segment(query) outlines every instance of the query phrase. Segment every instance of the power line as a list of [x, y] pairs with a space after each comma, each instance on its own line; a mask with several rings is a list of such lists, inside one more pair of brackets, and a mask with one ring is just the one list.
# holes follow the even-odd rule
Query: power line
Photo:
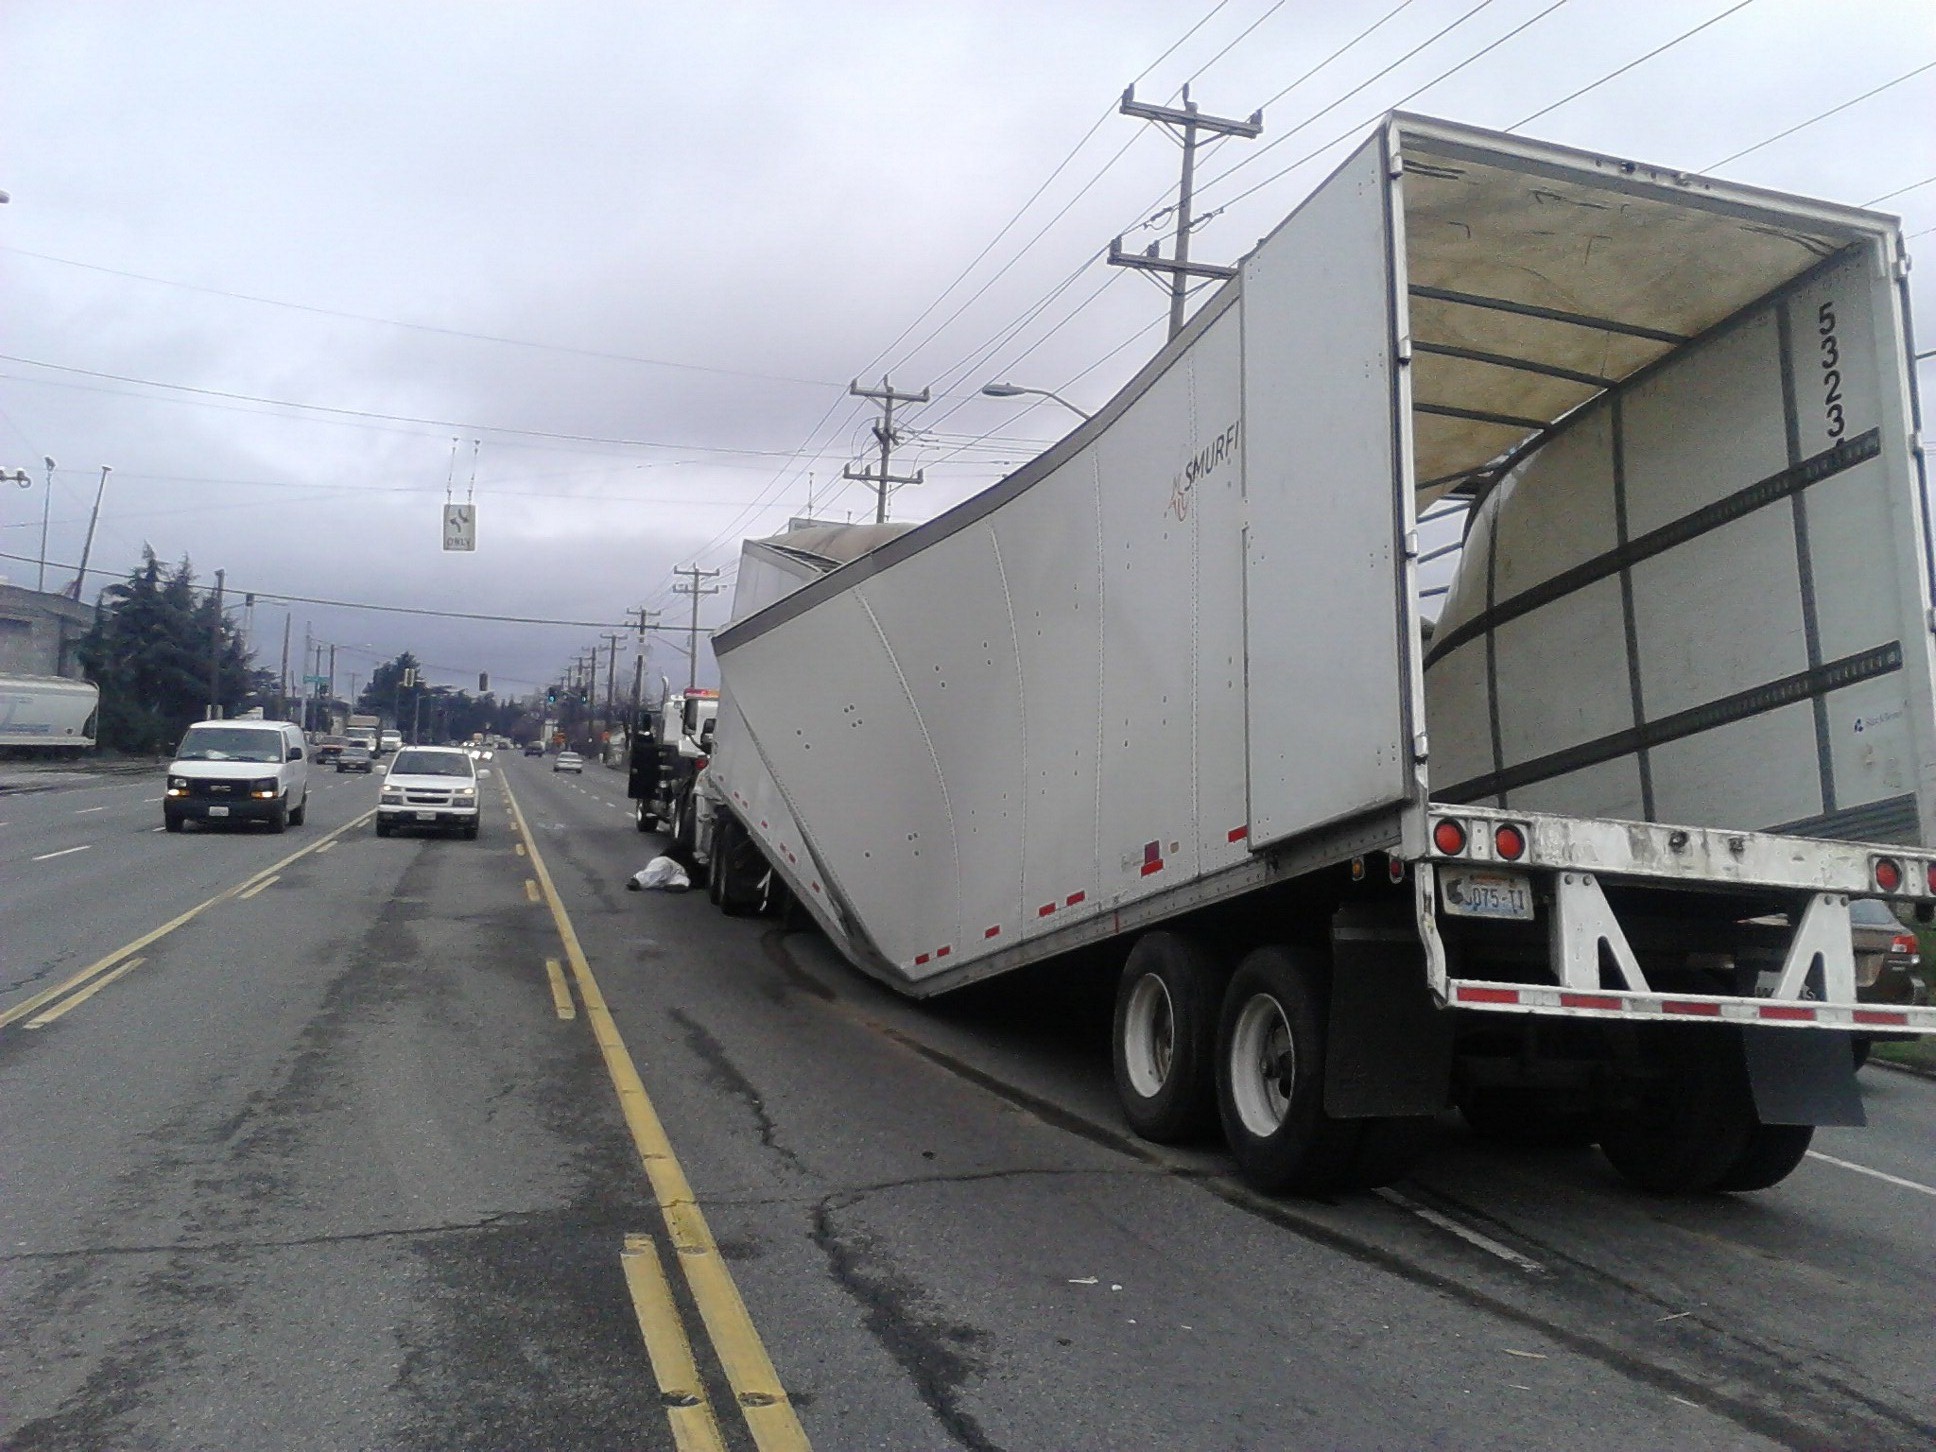
[[49, 263], [161, 286], [321, 316], [475, 341], [601, 360], [767, 382], [836, 389], [842, 385], [826, 380], [756, 372], [530, 340], [458, 328], [369, 315], [228, 290], [123, 270], [17, 247], [0, 245], [0, 251]]
[[1264, 108], [1271, 107], [1353, 48], [1411, 5], [1415, 0], [1402, 1], [1294, 80], [1290, 84], [1263, 103]]
[[1369, 88], [1376, 82], [1489, 7], [1495, 0], [1481, 0], [1475, 5], [1435, 33], [1363, 81], [1307, 117], [1282, 135], [1251, 152], [1203, 186], [1206, 192], [1286, 142], [1322, 117]]
[[1196, 82], [1213, 66], [1281, 9], [1288, 0], [1276, 0], [1267, 10], [1192, 73], [1187, 84]]
[[[1569, 0], [1554, 0], [1547, 7], [1487, 45], [1395, 101], [1381, 108], [1377, 114], [1348, 128], [1284, 168], [1223, 202], [1226, 209], [1288, 175], [1343, 141], [1359, 133], [1380, 115], [1400, 107], [1492, 52], [1565, 5]], [[1227, 178], [1231, 172], [1225, 172], [1217, 181]]]
[[1752, 4], [1756, 0], [1740, 0], [1727, 10], [1678, 35], [1664, 44], [1552, 103], [1530, 114], [1505, 129], [1510, 134], [1521, 127], [1562, 107], [1650, 60]]
[[1932, 60], [1864, 93], [1711, 164], [1703, 170], [1710, 172], [1816, 124], [1936, 67], [1936, 60]]
[[259, 404], [342, 417], [507, 435], [513, 437], [614, 446], [680, 450], [697, 453], [747, 457], [797, 457], [797, 451], [762, 450], [586, 435], [508, 427], [475, 422], [400, 415], [271, 398], [103, 372], [0, 353], [0, 360], [62, 373], [213, 398]]
[[1936, 182], [1936, 174], [1874, 198], [1861, 204], [1864, 208], [1874, 206], [1880, 203], [1919, 189]]
[[[614, 622], [517, 616], [348, 601], [233, 586], [229, 592], [285, 603], [298, 603], [368, 612], [523, 625], [609, 628]], [[121, 571], [87, 568], [85, 575], [110, 576], [119, 581], [127, 576]], [[26, 563], [35, 563], [35, 557], [0, 552], [0, 559]], [[73, 564], [48, 561], [50, 568], [73, 571], [78, 569]], [[190, 586], [209, 594], [208, 587]]]

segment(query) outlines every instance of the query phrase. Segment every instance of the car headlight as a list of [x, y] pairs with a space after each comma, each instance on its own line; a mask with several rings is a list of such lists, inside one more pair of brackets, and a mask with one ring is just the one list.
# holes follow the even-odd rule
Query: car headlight
[[186, 778], [176, 777], [170, 777], [167, 782], [166, 795], [171, 796], [186, 796], [189, 790], [189, 783]]
[[476, 794], [475, 787], [456, 787], [453, 792], [453, 798], [473, 798]]
[[404, 799], [402, 789], [392, 789], [386, 788], [381, 793], [379, 802], [387, 804], [400, 804]]
[[266, 799], [275, 797], [278, 793], [278, 785], [275, 778], [263, 778], [253, 781], [250, 785], [250, 793], [252, 797]]

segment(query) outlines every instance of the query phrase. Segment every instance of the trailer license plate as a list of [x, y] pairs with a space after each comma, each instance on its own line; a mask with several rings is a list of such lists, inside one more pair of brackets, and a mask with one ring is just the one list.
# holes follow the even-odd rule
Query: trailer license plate
[[1532, 921], [1535, 915], [1530, 880], [1511, 873], [1447, 869], [1440, 869], [1440, 900], [1450, 915], [1523, 921]]
[[210, 806], [207, 810], [208, 816], [212, 818], [225, 817], [229, 816], [229, 808], [226, 806]]

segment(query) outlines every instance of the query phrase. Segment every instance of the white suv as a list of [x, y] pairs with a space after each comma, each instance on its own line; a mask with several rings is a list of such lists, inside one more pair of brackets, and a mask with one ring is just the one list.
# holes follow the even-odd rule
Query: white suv
[[309, 778], [308, 755], [300, 728], [290, 723], [261, 720], [218, 720], [195, 723], [188, 728], [170, 765], [163, 802], [164, 826], [171, 832], [181, 832], [186, 821], [209, 823], [260, 821], [276, 832], [305, 821]]
[[375, 830], [380, 838], [402, 827], [455, 828], [471, 839], [478, 837], [480, 817], [478, 774], [476, 764], [467, 750], [441, 747], [409, 747], [399, 750], [391, 760], [380, 794]]

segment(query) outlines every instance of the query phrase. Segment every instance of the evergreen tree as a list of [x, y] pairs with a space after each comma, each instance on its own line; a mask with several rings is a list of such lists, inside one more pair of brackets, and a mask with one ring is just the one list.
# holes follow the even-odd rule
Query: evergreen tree
[[191, 722], [205, 718], [208, 703], [211, 641], [218, 652], [217, 698], [226, 716], [238, 713], [262, 687], [261, 673], [251, 672], [251, 659], [238, 630], [219, 614], [212, 592], [194, 590], [192, 568], [186, 557], [172, 570], [164, 569], [151, 549], [144, 549], [142, 562], [124, 582], [106, 588], [100, 615], [79, 648], [84, 669], [101, 688], [99, 739], [102, 746], [132, 752], [158, 752], [171, 750]]

